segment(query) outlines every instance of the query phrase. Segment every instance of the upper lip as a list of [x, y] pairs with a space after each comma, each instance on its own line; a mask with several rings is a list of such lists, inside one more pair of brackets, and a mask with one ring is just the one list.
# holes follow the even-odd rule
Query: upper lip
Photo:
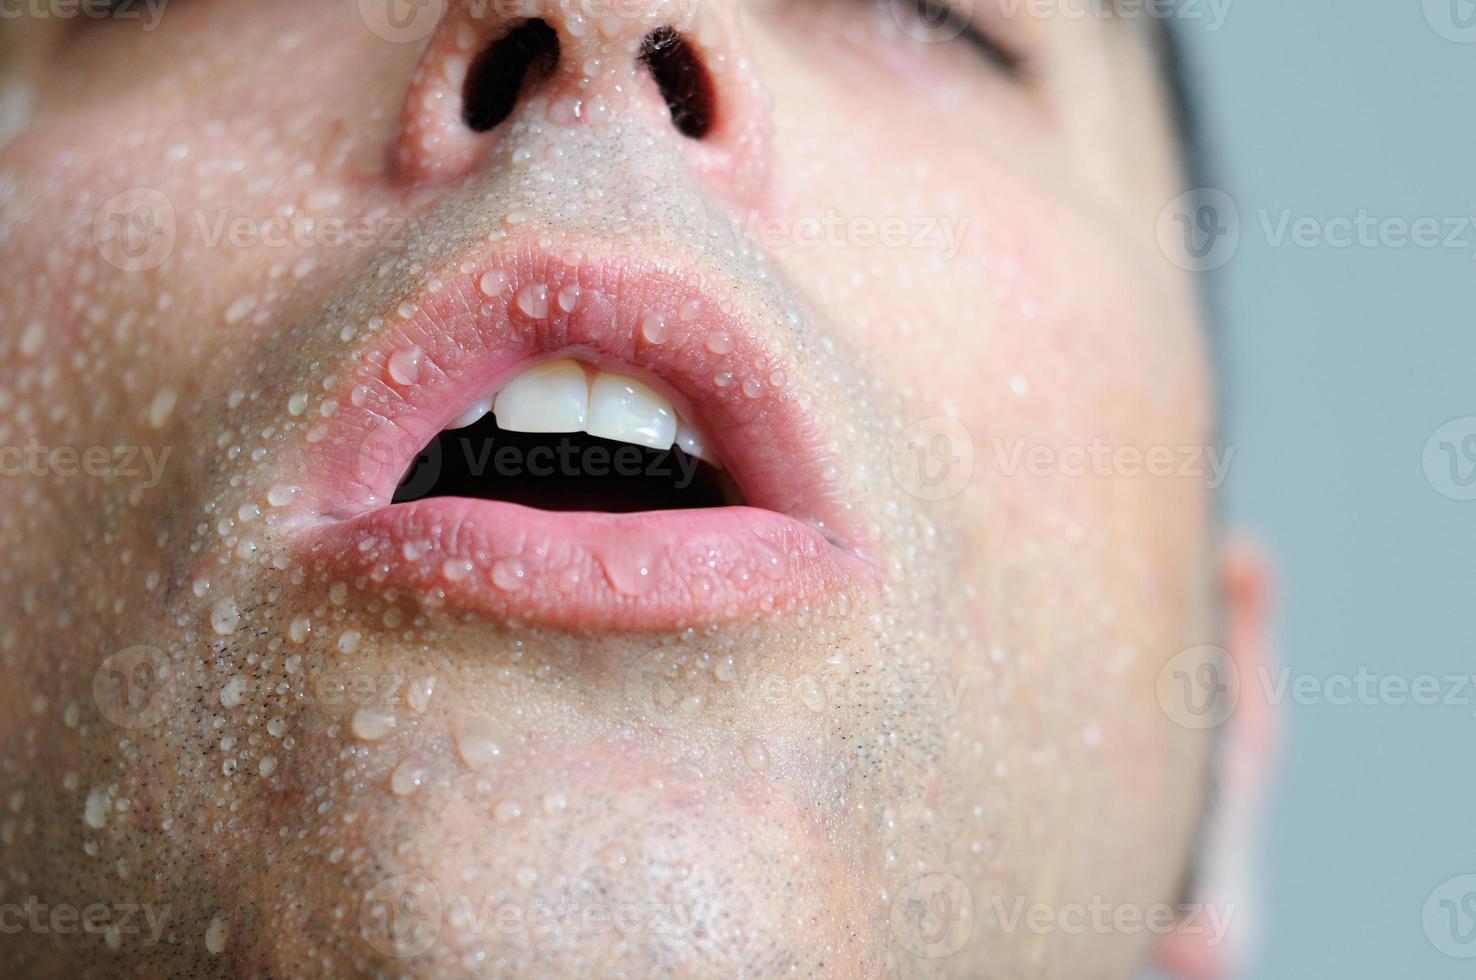
[[[298, 537], [307, 560], [412, 589], [437, 602], [451, 599], [495, 616], [576, 628], [664, 628], [819, 602], [873, 581], [863, 524], [841, 498], [835, 479], [841, 468], [811, 415], [816, 398], [774, 337], [723, 300], [733, 293], [705, 288], [693, 276], [631, 256], [603, 257], [583, 242], [557, 252], [537, 245], [502, 246], [486, 256], [459, 260], [416, 296], [406, 296], [378, 318], [373, 342], [333, 384], [337, 411], [306, 440], [302, 503], [309, 518]], [[628, 515], [535, 512], [504, 503], [438, 497], [409, 504], [390, 505], [397, 484], [422, 448], [479, 397], [533, 362], [563, 354], [644, 379], [701, 431], [745, 495], [747, 507]], [[547, 287], [549, 317], [528, 317], [513, 302], [521, 288]], [[391, 355], [414, 348], [420, 352], [418, 376], [412, 383], [394, 380], [387, 367]], [[667, 338], [653, 344], [640, 329], [647, 315], [664, 316]], [[555, 299], [570, 284], [580, 287], [576, 312], [566, 315]], [[497, 295], [485, 296], [486, 281], [506, 282]]]

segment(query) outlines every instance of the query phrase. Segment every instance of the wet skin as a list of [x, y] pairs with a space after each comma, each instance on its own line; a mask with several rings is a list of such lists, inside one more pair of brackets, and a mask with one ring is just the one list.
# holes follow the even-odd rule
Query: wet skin
[[[1182, 178], [1144, 24], [1002, 15], [975, 3], [978, 24], [1030, 66], [1017, 77], [966, 40], [921, 42], [884, 6], [840, 0], [623, 7], [598, 22], [536, 1], [522, 11], [456, 2], [429, 34], [405, 41], [351, 2], [177, 0], [155, 23], [34, 18], [1, 24], [15, 128], [0, 157], [0, 446], [11, 447], [0, 502], [0, 903], [105, 904], [113, 917], [94, 930], [28, 926], [0, 935], [7, 975], [811, 976], [1127, 977], [1147, 960], [1153, 936], [1142, 930], [1030, 930], [1009, 919], [1016, 902], [1144, 907], [1175, 900], [1202, 807], [1211, 740], [1166, 716], [1155, 694], [1159, 670], [1182, 649], [1214, 641], [1210, 499], [1205, 472], [1028, 468], [1021, 452], [1206, 446], [1211, 398], [1190, 278], [1159, 251], [1155, 227]], [[384, 512], [401, 464], [490, 384], [556, 354], [647, 380], [702, 424], [754, 507], [610, 524], [434, 499]], [[475, 133], [459, 110], [469, 61], [529, 15], [558, 34], [557, 66], [530, 74], [503, 121]], [[711, 78], [712, 127], [698, 138], [680, 131], [639, 47], [662, 24], [678, 25]], [[323, 233], [325, 219], [369, 230], [351, 243]]]

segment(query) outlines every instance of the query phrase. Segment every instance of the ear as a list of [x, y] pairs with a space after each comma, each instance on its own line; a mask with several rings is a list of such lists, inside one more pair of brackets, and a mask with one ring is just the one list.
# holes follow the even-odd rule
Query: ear
[[1221, 734], [1217, 789], [1203, 840], [1194, 894], [1186, 899], [1193, 904], [1174, 932], [1159, 939], [1154, 947], [1157, 964], [1167, 975], [1188, 980], [1224, 980], [1237, 972], [1249, 951], [1254, 930], [1252, 858], [1262, 797], [1277, 754], [1279, 720], [1263, 680], [1271, 663], [1268, 641], [1271, 599], [1269, 563], [1262, 551], [1236, 535], [1227, 541], [1222, 554], [1220, 587], [1225, 618], [1225, 645], [1239, 684], [1239, 699]]

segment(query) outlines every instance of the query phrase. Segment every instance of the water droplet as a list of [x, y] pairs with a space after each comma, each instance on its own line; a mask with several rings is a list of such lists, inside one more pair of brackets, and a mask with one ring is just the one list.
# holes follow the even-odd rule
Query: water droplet
[[670, 337], [670, 328], [665, 316], [660, 313], [652, 311], [645, 314], [641, 326], [641, 334], [646, 341], [654, 345], [664, 344]]
[[601, 557], [601, 563], [607, 578], [616, 590], [626, 595], [633, 596], [643, 595], [649, 591], [654, 581], [649, 560], [635, 554], [621, 554]]
[[306, 409], [308, 404], [308, 394], [299, 392], [292, 395], [288, 401], [288, 411], [290, 415], [294, 417], [301, 416]]
[[700, 299], [692, 298], [681, 304], [678, 311], [679, 318], [684, 322], [691, 322], [697, 319], [702, 310], [702, 303]]
[[501, 756], [501, 747], [494, 739], [495, 734], [490, 724], [484, 721], [474, 719], [463, 722], [455, 731], [455, 740], [458, 753], [463, 762], [470, 768], [476, 770], [486, 768]]
[[108, 786], [96, 786], [89, 792], [84, 805], [83, 821], [85, 825], [94, 829], [100, 829], [105, 826], [112, 808], [112, 795]]
[[504, 824], [513, 822], [521, 818], [523, 812], [521, 804], [512, 800], [502, 800], [495, 806], [493, 815], [496, 822]]
[[515, 300], [517, 308], [526, 316], [532, 319], [542, 319], [547, 317], [549, 311], [548, 298], [548, 288], [546, 284], [537, 283], [525, 285], [517, 294]]
[[424, 713], [428, 708], [432, 695], [436, 679], [432, 674], [413, 679], [409, 684], [406, 693], [406, 701], [408, 706], [417, 713]]
[[390, 355], [388, 362], [388, 372], [391, 379], [398, 384], [407, 385], [415, 383], [419, 379], [423, 355], [419, 347], [413, 346], [408, 348], [397, 350]]
[[45, 329], [42, 321], [38, 320], [30, 323], [21, 336], [19, 343], [20, 353], [24, 356], [33, 356], [41, 350], [45, 337]]
[[571, 284], [562, 288], [557, 295], [557, 302], [560, 309], [565, 313], [573, 313], [577, 308], [581, 293], [580, 286]]
[[478, 282], [478, 287], [482, 294], [490, 298], [500, 295], [506, 288], [508, 279], [507, 274], [499, 269], [483, 273]]
[[391, 734], [397, 726], [397, 719], [392, 713], [375, 705], [363, 705], [356, 710], [350, 721], [350, 731], [357, 738], [367, 741], [379, 740]]
[[521, 561], [515, 558], [499, 559], [494, 564], [492, 570], [492, 582], [499, 588], [505, 591], [519, 591], [525, 586], [525, 570]]
[[208, 952], [213, 955], [218, 955], [225, 949], [229, 933], [229, 922], [223, 912], [217, 912], [213, 917], [206, 931], [205, 938], [205, 945]]
[[441, 570], [444, 577], [451, 582], [458, 582], [463, 580], [470, 574], [474, 567], [470, 561], [453, 559], [446, 559], [442, 564]]
[[743, 760], [750, 769], [756, 772], [763, 772], [769, 766], [769, 754], [765, 745], [759, 739], [750, 737], [742, 743], [741, 752]]
[[244, 702], [248, 686], [248, 682], [245, 677], [238, 675], [228, 680], [219, 693], [219, 699], [222, 706], [229, 709], [236, 707]]
[[229, 636], [236, 632], [236, 628], [241, 622], [241, 611], [236, 606], [236, 600], [228, 597], [216, 600], [210, 611], [210, 627], [222, 636]]
[[818, 681], [811, 677], [805, 676], [800, 680], [798, 688], [800, 700], [808, 710], [817, 713], [823, 712], [826, 706], [826, 697], [824, 689]]
[[258, 771], [261, 777], [268, 777], [276, 771], [278, 763], [275, 757], [271, 756], [265, 756], [258, 762]]
[[360, 631], [348, 630], [342, 633], [337, 642], [337, 648], [340, 653], [349, 654], [353, 653], [358, 650], [362, 639]]
[[256, 308], [257, 300], [254, 295], [245, 295], [235, 300], [227, 309], [225, 313], [225, 323], [230, 324], [238, 323], [246, 318]]
[[733, 342], [731, 336], [725, 331], [717, 330], [709, 334], [706, 340], [705, 346], [708, 351], [715, 355], [725, 355], [733, 350]]
[[623, 848], [616, 844], [609, 844], [600, 849], [598, 853], [598, 859], [607, 872], [613, 875], [619, 874], [625, 870], [628, 862], [627, 855]]
[[429, 774], [427, 769], [414, 760], [407, 759], [400, 762], [391, 773], [390, 784], [391, 791], [396, 795], [403, 796], [411, 795], [425, 783]]
[[541, 801], [543, 810], [546, 814], [552, 816], [563, 812], [567, 806], [567, 800], [562, 794], [554, 793], [548, 793], [543, 796]]
[[151, 401], [148, 412], [148, 419], [150, 426], [156, 429], [162, 428], [168, 421], [177, 402], [177, 394], [173, 389], [165, 388], [158, 391]]
[[291, 485], [277, 484], [268, 489], [266, 500], [271, 507], [284, 507], [294, 499], [300, 488]]

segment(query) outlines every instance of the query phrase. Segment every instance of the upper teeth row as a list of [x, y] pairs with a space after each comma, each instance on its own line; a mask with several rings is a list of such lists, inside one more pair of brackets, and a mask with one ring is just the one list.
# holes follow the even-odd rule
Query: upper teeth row
[[675, 445], [691, 456], [709, 458], [698, 434], [678, 416], [671, 404], [637, 379], [597, 370], [587, 372], [583, 364], [569, 358], [539, 363], [508, 381], [499, 391], [477, 402], [449, 425], [452, 429], [470, 426], [492, 411], [501, 429], [531, 433], [583, 432], [599, 437], [665, 451]]

